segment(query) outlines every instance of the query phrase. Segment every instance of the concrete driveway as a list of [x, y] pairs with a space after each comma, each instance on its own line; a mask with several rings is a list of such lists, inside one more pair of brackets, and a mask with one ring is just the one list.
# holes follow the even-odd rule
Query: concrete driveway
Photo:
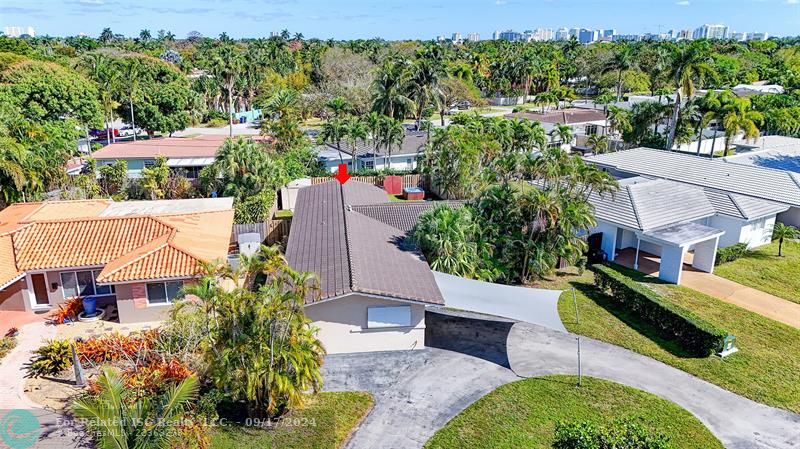
[[[507, 350], [510, 369], [482, 359], [450, 351], [430, 348], [417, 351], [331, 355], [327, 357], [324, 369], [325, 389], [330, 391], [363, 390], [372, 392], [375, 397], [375, 405], [346, 447], [352, 449], [393, 449], [420, 448], [437, 430], [474, 401], [501, 385], [521, 378], [557, 374], [577, 374], [577, 349], [576, 336], [525, 323], [515, 323], [508, 334]], [[800, 416], [753, 402], [669, 366], [619, 347], [582, 337], [583, 371], [585, 375], [607, 379], [647, 391], [677, 403], [697, 416], [728, 448], [735, 449], [800, 449]]]

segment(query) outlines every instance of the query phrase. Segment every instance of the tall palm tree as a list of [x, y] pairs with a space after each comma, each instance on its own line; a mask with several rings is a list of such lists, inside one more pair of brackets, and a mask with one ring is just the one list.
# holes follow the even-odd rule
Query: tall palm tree
[[367, 126], [359, 117], [352, 116], [345, 120], [345, 135], [350, 145], [353, 164], [353, 170], [359, 170], [358, 163], [358, 155], [357, 144], [359, 141], [364, 142], [367, 138], [368, 133]]
[[381, 114], [373, 111], [368, 114], [364, 117], [364, 122], [369, 134], [369, 138], [372, 144], [373, 165], [373, 169], [376, 169], [377, 154], [380, 143], [380, 136], [383, 122]]
[[782, 249], [785, 239], [797, 239], [800, 235], [800, 230], [794, 227], [780, 222], [776, 222], [773, 228], [772, 240], [779, 240], [778, 255], [779, 257], [782, 256]]
[[86, 55], [81, 61], [81, 63], [87, 72], [90, 79], [97, 83], [100, 96], [100, 102], [104, 112], [104, 119], [107, 137], [107, 142], [111, 142], [116, 139], [114, 135], [111, 131], [111, 125], [114, 119], [113, 114], [114, 109], [117, 105], [114, 99], [120, 76], [120, 72], [118, 64], [106, 55], [101, 53], [94, 52]]
[[622, 97], [623, 79], [623, 73], [636, 67], [636, 59], [630, 46], [626, 43], [622, 42], [615, 46], [612, 57], [605, 66], [603, 72], [609, 72], [613, 71], [617, 73], [616, 92], [616, 102], [620, 102]]
[[166, 449], [174, 447], [177, 435], [172, 423], [178, 420], [188, 404], [197, 397], [199, 386], [197, 378], [193, 376], [187, 378], [175, 386], [168, 388], [164, 394], [152, 399], [148, 398], [141, 398], [130, 401], [128, 397], [130, 394], [121, 375], [110, 367], [104, 367], [96, 382], [100, 391], [97, 396], [78, 400], [73, 403], [72, 409], [75, 416], [86, 421], [92, 431], [96, 432], [98, 445], [102, 449], [130, 449], [141, 448]]
[[572, 141], [573, 137], [573, 132], [572, 127], [566, 124], [556, 124], [554, 128], [551, 132], [551, 136], [554, 142], [557, 138], [562, 144], [570, 145]]
[[347, 130], [344, 119], [335, 117], [326, 121], [322, 126], [322, 128], [318, 138], [321, 143], [329, 142], [335, 144], [340, 158], [340, 163], [344, 163], [341, 148], [341, 142], [345, 139]]
[[676, 90], [670, 129], [667, 140], [667, 148], [671, 149], [673, 145], [683, 98], [689, 99], [694, 95], [697, 84], [702, 84], [706, 78], [716, 77], [716, 72], [711, 63], [710, 55], [707, 50], [699, 45], [690, 44], [679, 49], [676, 54], [669, 73], [669, 77]]
[[408, 82], [408, 96], [414, 103], [415, 126], [418, 131], [423, 114], [426, 108], [436, 105], [441, 96], [439, 85], [440, 78], [444, 71], [438, 61], [422, 57], [413, 63], [410, 69], [411, 73]]
[[232, 137], [232, 130], [234, 111], [233, 103], [234, 89], [237, 81], [242, 72], [244, 61], [242, 54], [233, 44], [227, 43], [227, 44], [219, 46], [212, 58], [211, 65], [213, 75], [221, 84], [221, 86], [227, 94], [228, 100], [227, 108], [229, 125], [229, 137]]
[[345, 97], [338, 96], [331, 99], [326, 103], [326, 107], [331, 110], [333, 117], [340, 118], [347, 114], [351, 107], [351, 106]]
[[402, 123], [402, 121], [388, 117], [385, 117], [381, 127], [381, 142], [386, 150], [388, 159], [385, 159], [384, 169], [387, 170], [391, 169], [391, 165], [392, 151], [393, 147], [401, 147], [405, 137], [405, 129]]
[[725, 144], [724, 155], [727, 156], [730, 148], [730, 143], [734, 137], [741, 132], [746, 140], [758, 138], [760, 132], [758, 127], [763, 121], [763, 114], [752, 109], [750, 100], [746, 98], [732, 97], [723, 107], [724, 114], [722, 120], [725, 131]]
[[146, 29], [144, 29], [140, 31], [139, 36], [139, 40], [144, 43], [146, 43], [150, 41], [152, 37], [150, 30]]
[[405, 117], [406, 112], [412, 109], [414, 102], [407, 96], [409, 79], [408, 62], [400, 57], [387, 57], [379, 68], [371, 86], [372, 94], [373, 111], [379, 112], [388, 117], [401, 119]]
[[631, 123], [631, 116], [629, 111], [613, 105], [608, 108], [608, 113], [607, 120], [609, 124], [609, 129], [621, 135], [631, 131], [632, 128]]
[[135, 118], [133, 102], [136, 90], [139, 84], [139, 78], [141, 71], [141, 63], [139, 58], [135, 57], [129, 57], [122, 65], [122, 79], [127, 80], [128, 88], [128, 96], [130, 111], [130, 117], [133, 134], [133, 139], [135, 142], [137, 138], [136, 131]]
[[103, 43], [106, 44], [113, 40], [114, 39], [114, 35], [111, 29], [107, 27], [102, 30], [98, 40]]

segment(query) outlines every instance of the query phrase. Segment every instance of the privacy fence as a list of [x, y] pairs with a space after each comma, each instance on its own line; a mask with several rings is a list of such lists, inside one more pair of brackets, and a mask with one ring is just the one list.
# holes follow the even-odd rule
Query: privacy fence
[[[426, 176], [419, 174], [409, 174], [405, 175], [402, 175], [402, 179], [403, 187], [416, 187], [427, 188]], [[353, 176], [349, 179], [356, 181], [371, 184], [382, 187], [385, 176]], [[312, 177], [312, 185], [315, 185], [334, 180], [330, 177]]]

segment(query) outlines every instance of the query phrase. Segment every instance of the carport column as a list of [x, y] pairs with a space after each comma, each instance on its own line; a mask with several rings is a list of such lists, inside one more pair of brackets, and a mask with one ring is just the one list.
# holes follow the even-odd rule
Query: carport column
[[715, 261], [719, 238], [720, 237], [714, 237], [714, 238], [695, 244], [694, 251], [694, 257], [692, 265], [695, 268], [701, 271], [712, 273], [714, 268]]
[[617, 227], [608, 223], [603, 222], [599, 222], [595, 230], [598, 232], [602, 233], [602, 239], [601, 248], [607, 255], [609, 261], [614, 261], [616, 248]]
[[687, 248], [680, 246], [673, 246], [664, 244], [662, 247], [661, 261], [659, 271], [659, 278], [671, 283], [680, 284], [680, 282], [683, 266], [683, 259]]

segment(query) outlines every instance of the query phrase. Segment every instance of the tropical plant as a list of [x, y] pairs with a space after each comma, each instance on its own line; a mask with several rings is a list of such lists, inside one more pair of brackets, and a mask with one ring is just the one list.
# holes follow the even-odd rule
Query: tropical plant
[[670, 129], [667, 140], [667, 148], [671, 149], [674, 143], [678, 120], [683, 98], [689, 99], [694, 95], [697, 84], [702, 84], [708, 78], [716, 78], [716, 72], [711, 62], [707, 48], [701, 43], [687, 45], [677, 50], [669, 73], [669, 77], [676, 89]]
[[167, 164], [167, 157], [160, 155], [156, 157], [155, 163], [151, 166], [143, 168], [141, 172], [141, 186], [147, 195], [153, 200], [164, 198], [170, 174], [170, 170]]
[[476, 239], [480, 232], [469, 208], [461, 207], [452, 207], [442, 204], [421, 215], [414, 231], [414, 238], [434, 270], [469, 278], [477, 278], [480, 271], [480, 259]]
[[609, 141], [606, 135], [595, 134], [588, 137], [587, 143], [588, 145], [592, 149], [594, 153], [599, 154], [605, 153], [608, 149], [609, 145]]
[[788, 240], [800, 238], [800, 230], [790, 225], [785, 224], [780, 222], [776, 222], [773, 228], [773, 232], [772, 237], [773, 240], [778, 240], [778, 256], [782, 256], [782, 251], [784, 240]]
[[386, 58], [378, 70], [371, 87], [372, 95], [373, 110], [388, 117], [402, 120], [413, 107], [415, 103], [407, 96], [409, 79], [408, 61], [398, 56]]
[[613, 52], [612, 57], [608, 62], [604, 70], [616, 72], [617, 76], [616, 89], [616, 102], [620, 102], [622, 98], [623, 78], [623, 73], [636, 67], [636, 59], [629, 44], [623, 42], [616, 45]]
[[74, 402], [72, 408], [74, 415], [85, 423], [96, 436], [96, 442], [101, 449], [125, 449], [142, 448], [165, 449], [176, 447], [179, 437], [177, 431], [180, 423], [191, 402], [197, 397], [199, 386], [197, 378], [190, 376], [176, 385], [169, 387], [164, 394], [153, 397], [143, 397], [131, 402], [128, 397], [130, 393], [121, 374], [109, 367], [105, 367], [96, 380], [97, 394]]
[[351, 116], [345, 121], [344, 128], [345, 137], [349, 143], [353, 162], [353, 167], [355, 170], [359, 170], [358, 163], [359, 159], [358, 154], [358, 142], [366, 142], [368, 135], [368, 131], [367, 126], [361, 118], [355, 116]]
[[551, 138], [555, 141], [557, 140], [563, 144], [571, 144], [573, 137], [573, 132], [572, 127], [566, 124], [556, 124], [552, 132]]
[[725, 129], [725, 144], [724, 155], [727, 156], [730, 148], [732, 139], [741, 132], [746, 140], [757, 138], [760, 134], [758, 127], [763, 121], [763, 115], [759, 112], [752, 109], [750, 101], [746, 98], [730, 97], [728, 101], [722, 107], [723, 112], [722, 123]]
[[69, 340], [49, 340], [47, 344], [35, 350], [31, 362], [26, 368], [27, 372], [26, 377], [35, 377], [56, 375], [64, 371], [72, 366], [72, 353]]
[[340, 163], [344, 163], [341, 146], [341, 142], [346, 138], [347, 128], [344, 119], [337, 117], [333, 117], [325, 122], [322, 127], [321, 131], [318, 136], [319, 143], [330, 142], [334, 144], [338, 152]]

